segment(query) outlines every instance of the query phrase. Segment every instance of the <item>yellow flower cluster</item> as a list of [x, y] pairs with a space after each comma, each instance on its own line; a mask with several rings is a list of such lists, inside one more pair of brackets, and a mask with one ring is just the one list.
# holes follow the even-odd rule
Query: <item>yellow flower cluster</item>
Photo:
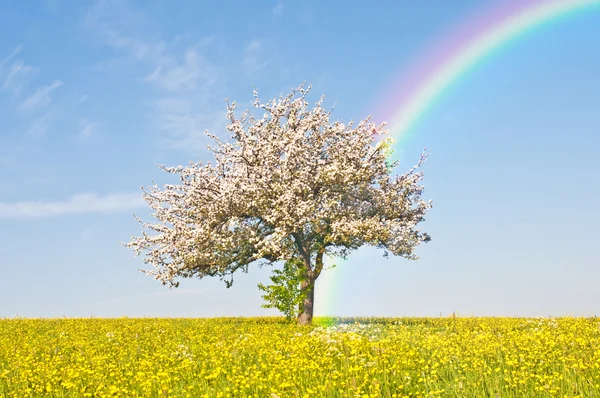
[[260, 398], [315, 397], [600, 397], [600, 320], [593, 318], [483, 318], [317, 319], [314, 326], [299, 326], [285, 323], [279, 318], [160, 319], [8, 319], [0, 320], [0, 397], [255, 397]]

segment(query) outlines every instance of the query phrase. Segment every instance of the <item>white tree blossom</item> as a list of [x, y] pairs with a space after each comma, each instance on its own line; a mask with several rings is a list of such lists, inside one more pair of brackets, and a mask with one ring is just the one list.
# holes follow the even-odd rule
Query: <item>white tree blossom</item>
[[143, 197], [152, 209], [155, 222], [140, 221], [145, 231], [126, 245], [139, 254], [145, 254], [145, 262], [154, 268], [144, 271], [167, 285], [177, 287], [177, 277], [219, 276], [230, 286], [236, 270], [247, 271], [250, 264], [271, 264], [280, 260], [299, 259], [303, 272], [302, 290], [307, 293], [299, 315], [299, 323], [311, 323], [314, 297], [314, 283], [323, 268], [323, 255], [346, 256], [353, 250], [365, 245], [382, 248], [386, 256], [390, 253], [410, 259], [416, 259], [412, 249], [431, 238], [416, 227], [432, 204], [421, 199], [423, 172], [418, 170], [427, 155], [423, 153], [417, 165], [402, 175], [391, 175], [398, 162], [388, 161], [391, 139], [376, 139], [388, 133], [384, 124], [378, 126], [367, 119], [355, 125], [330, 120], [331, 112], [322, 107], [322, 97], [311, 110], [306, 99], [310, 87], [301, 86], [288, 94], [263, 105], [254, 91], [254, 107], [264, 111], [264, 115], [256, 119], [248, 110], [236, 119], [236, 103], [227, 105], [228, 130], [232, 141], [226, 142], [207, 132], [217, 145], [208, 148], [214, 153], [215, 164], [201, 162], [175, 167], [160, 166], [165, 172], [179, 175], [180, 185], [155, 185], [143, 190]]

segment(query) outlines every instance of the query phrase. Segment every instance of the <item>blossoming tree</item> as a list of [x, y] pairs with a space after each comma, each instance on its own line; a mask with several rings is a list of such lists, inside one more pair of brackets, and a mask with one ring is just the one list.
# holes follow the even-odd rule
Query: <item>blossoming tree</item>
[[215, 155], [215, 163], [191, 163], [186, 167], [161, 167], [165, 172], [179, 175], [180, 185], [152, 186], [143, 190], [143, 197], [153, 210], [154, 222], [148, 223], [138, 219], [145, 230], [126, 244], [138, 254], [145, 254], [145, 262], [154, 268], [142, 271], [170, 286], [178, 286], [177, 278], [219, 276], [230, 287], [236, 270], [246, 272], [251, 264], [266, 265], [283, 260], [297, 265], [301, 276], [299, 282], [302, 301], [298, 307], [297, 321], [301, 324], [310, 324], [313, 315], [314, 285], [322, 270], [325, 255], [345, 257], [353, 250], [365, 245], [383, 248], [385, 257], [390, 253], [410, 259], [416, 259], [412, 249], [431, 238], [416, 227], [432, 204], [421, 200], [423, 172], [417, 170], [427, 156], [423, 153], [417, 165], [402, 175], [391, 175], [398, 162], [388, 161], [391, 139], [376, 140], [387, 133], [384, 125], [377, 126], [368, 119], [354, 125], [330, 120], [331, 113], [322, 107], [322, 98], [310, 109], [306, 97], [311, 88], [302, 85], [289, 94], [263, 104], [255, 93], [254, 107], [264, 109], [264, 115], [256, 119], [248, 110], [236, 119], [235, 103], [227, 105], [228, 130], [231, 134], [231, 142], [224, 142], [213, 134], [206, 133], [217, 145], [208, 147]]

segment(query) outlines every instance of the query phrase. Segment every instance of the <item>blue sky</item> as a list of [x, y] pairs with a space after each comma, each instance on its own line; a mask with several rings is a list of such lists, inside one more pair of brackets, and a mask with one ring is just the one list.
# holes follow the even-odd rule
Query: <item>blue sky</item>
[[[481, 1], [380, 2], [376, 3], [314, 2], [89, 1], [48, 0], [5, 3], [0, 6], [0, 188], [0, 317], [177, 316], [248, 316], [277, 314], [260, 307], [262, 300], [256, 284], [268, 281], [269, 268], [238, 275], [231, 290], [218, 280], [184, 280], [180, 288], [172, 291], [138, 271], [144, 261], [119, 244], [142, 231], [132, 215], [148, 216], [139, 187], [169, 181], [155, 164], [176, 165], [209, 158], [204, 129], [223, 134], [225, 122], [225, 97], [249, 107], [254, 84], [264, 100], [286, 92], [303, 81], [313, 84], [315, 94], [325, 94], [328, 106], [336, 104], [335, 117], [345, 121], [364, 119], [385, 90], [421, 52], [485, 3]], [[416, 161], [423, 146], [432, 152], [425, 166], [425, 197], [435, 201], [424, 227], [434, 239], [417, 250], [421, 260], [384, 259], [381, 252], [365, 247], [317, 281], [316, 314], [392, 316], [438, 316], [457, 312], [464, 315], [503, 316], [593, 315], [600, 313], [600, 269], [596, 249], [600, 236], [599, 144], [600, 58], [600, 6], [542, 26], [493, 54], [452, 87], [413, 130], [410, 141], [396, 151], [402, 172]]]

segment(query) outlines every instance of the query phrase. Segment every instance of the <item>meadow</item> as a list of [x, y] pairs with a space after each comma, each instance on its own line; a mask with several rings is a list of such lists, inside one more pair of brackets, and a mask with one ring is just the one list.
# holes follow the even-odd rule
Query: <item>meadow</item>
[[155, 319], [148, 318], [88, 319], [0, 319], [0, 397], [11, 397], [354, 397], [600, 397], [600, 318], [475, 318], [449, 317], [445, 318], [353, 319], [317, 318], [313, 326], [288, 325], [282, 318]]

